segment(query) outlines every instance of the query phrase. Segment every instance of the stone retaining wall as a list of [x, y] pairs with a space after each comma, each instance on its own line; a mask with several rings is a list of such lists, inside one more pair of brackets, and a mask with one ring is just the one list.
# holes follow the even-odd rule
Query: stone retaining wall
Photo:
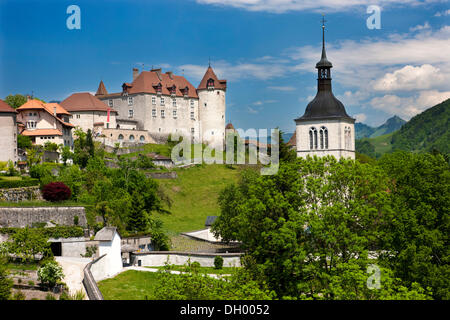
[[52, 222], [58, 225], [70, 226], [74, 226], [74, 217], [78, 215], [78, 225], [84, 227], [87, 225], [86, 215], [84, 207], [0, 207], [0, 227], [10, 227], [23, 228], [27, 226], [31, 227], [33, 223]]
[[35, 200], [42, 200], [42, 195], [39, 186], [32, 186], [34, 187], [7, 188], [0, 189], [0, 201], [6, 201], [15, 202]]
[[224, 260], [223, 267], [241, 267], [240, 259], [241, 257], [241, 253], [225, 253], [221, 254], [217, 253], [204, 253], [160, 251], [152, 251], [154, 252], [142, 253], [136, 253], [138, 252], [131, 253], [130, 260], [130, 265], [139, 265], [139, 259], [141, 262], [141, 266], [155, 267], [158, 266], [164, 266], [166, 262], [175, 265], [184, 265], [188, 263], [188, 259], [191, 262], [198, 262], [203, 267], [214, 267], [214, 260], [216, 256], [221, 256]]

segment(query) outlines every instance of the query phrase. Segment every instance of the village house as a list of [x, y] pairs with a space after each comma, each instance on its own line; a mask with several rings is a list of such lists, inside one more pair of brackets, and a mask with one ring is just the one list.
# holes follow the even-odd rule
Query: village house
[[7, 103], [0, 99], [0, 150], [2, 151], [0, 154], [0, 161], [8, 161], [10, 160], [16, 163], [18, 159], [17, 138], [17, 121], [16, 123], [17, 112], [7, 104]]
[[45, 103], [36, 99], [30, 99], [20, 107], [16, 109], [18, 113], [17, 122], [19, 122], [20, 134], [31, 138], [33, 144], [43, 146], [47, 142], [51, 142], [60, 145], [73, 147], [72, 130], [74, 126], [68, 122], [71, 114], [57, 103]]

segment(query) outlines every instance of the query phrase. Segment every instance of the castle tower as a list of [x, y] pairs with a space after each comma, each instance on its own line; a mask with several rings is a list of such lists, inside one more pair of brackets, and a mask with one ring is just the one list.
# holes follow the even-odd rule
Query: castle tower
[[307, 106], [304, 114], [302, 117], [295, 119], [296, 125], [296, 148], [298, 157], [315, 156], [313, 155], [322, 156], [333, 155], [338, 159], [341, 157], [346, 157], [355, 158], [355, 132], [354, 127], [355, 119], [351, 118], [346, 112], [344, 105], [333, 95], [331, 81], [331, 72], [332, 64], [326, 57], [324, 34], [325, 27], [323, 19], [322, 29], [323, 33], [322, 50], [321, 60], [316, 65], [318, 72], [318, 88], [316, 96]]
[[219, 80], [213, 70], [211, 66], [209, 66], [201, 82], [197, 89], [197, 93], [199, 98], [199, 111], [200, 127], [203, 142], [211, 146], [223, 145], [225, 137], [225, 113], [226, 109], [225, 98], [227, 84], [226, 80]]

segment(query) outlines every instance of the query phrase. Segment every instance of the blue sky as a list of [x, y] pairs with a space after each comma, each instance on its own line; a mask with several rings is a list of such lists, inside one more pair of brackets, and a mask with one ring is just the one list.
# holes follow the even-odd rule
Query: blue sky
[[[321, 16], [325, 12], [326, 24], [327, 56], [334, 66], [332, 70], [334, 95], [345, 104], [348, 113], [364, 123], [377, 126], [396, 113], [406, 120], [450, 96], [450, 7], [448, 1], [390, 0], [369, 1], [359, 0], [206, 0], [50, 1], [0, 0], [0, 99], [10, 94], [32, 94], [46, 100], [61, 100], [74, 92], [85, 91], [96, 92], [99, 81], [103, 80], [109, 92], [120, 92], [122, 83], [131, 81], [133, 66], [148, 70], [153, 66], [184, 75], [196, 87], [207, 68], [209, 56], [217, 75], [228, 80], [226, 119], [239, 128], [279, 128], [288, 132], [294, 132], [294, 118], [302, 115], [308, 102], [313, 99], [316, 91], [316, 76], [315, 63], [320, 59], [321, 45]], [[69, 30], [66, 26], [67, 6], [77, 4], [81, 10], [81, 30]], [[368, 29], [365, 22], [371, 14], [366, 13], [368, 5], [378, 5], [381, 9], [381, 29]]]

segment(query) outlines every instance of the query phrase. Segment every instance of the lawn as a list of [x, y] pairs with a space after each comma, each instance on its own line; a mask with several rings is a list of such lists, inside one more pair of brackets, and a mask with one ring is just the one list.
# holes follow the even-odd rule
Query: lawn
[[154, 290], [157, 283], [157, 274], [153, 272], [146, 272], [131, 270], [121, 273], [113, 278], [104, 280], [99, 282], [98, 286], [103, 295], [105, 300], [141, 300], [152, 299]]
[[173, 234], [203, 229], [205, 221], [207, 216], [216, 215], [220, 215], [220, 210], [217, 199], [220, 193], [227, 185], [238, 181], [239, 174], [241, 170], [237, 165], [230, 168], [225, 165], [208, 165], [204, 164], [184, 169], [180, 168], [174, 170], [179, 174], [177, 179], [158, 180], [159, 184], [163, 187], [164, 191], [172, 200], [171, 214], [155, 214], [164, 222], [164, 228]]

